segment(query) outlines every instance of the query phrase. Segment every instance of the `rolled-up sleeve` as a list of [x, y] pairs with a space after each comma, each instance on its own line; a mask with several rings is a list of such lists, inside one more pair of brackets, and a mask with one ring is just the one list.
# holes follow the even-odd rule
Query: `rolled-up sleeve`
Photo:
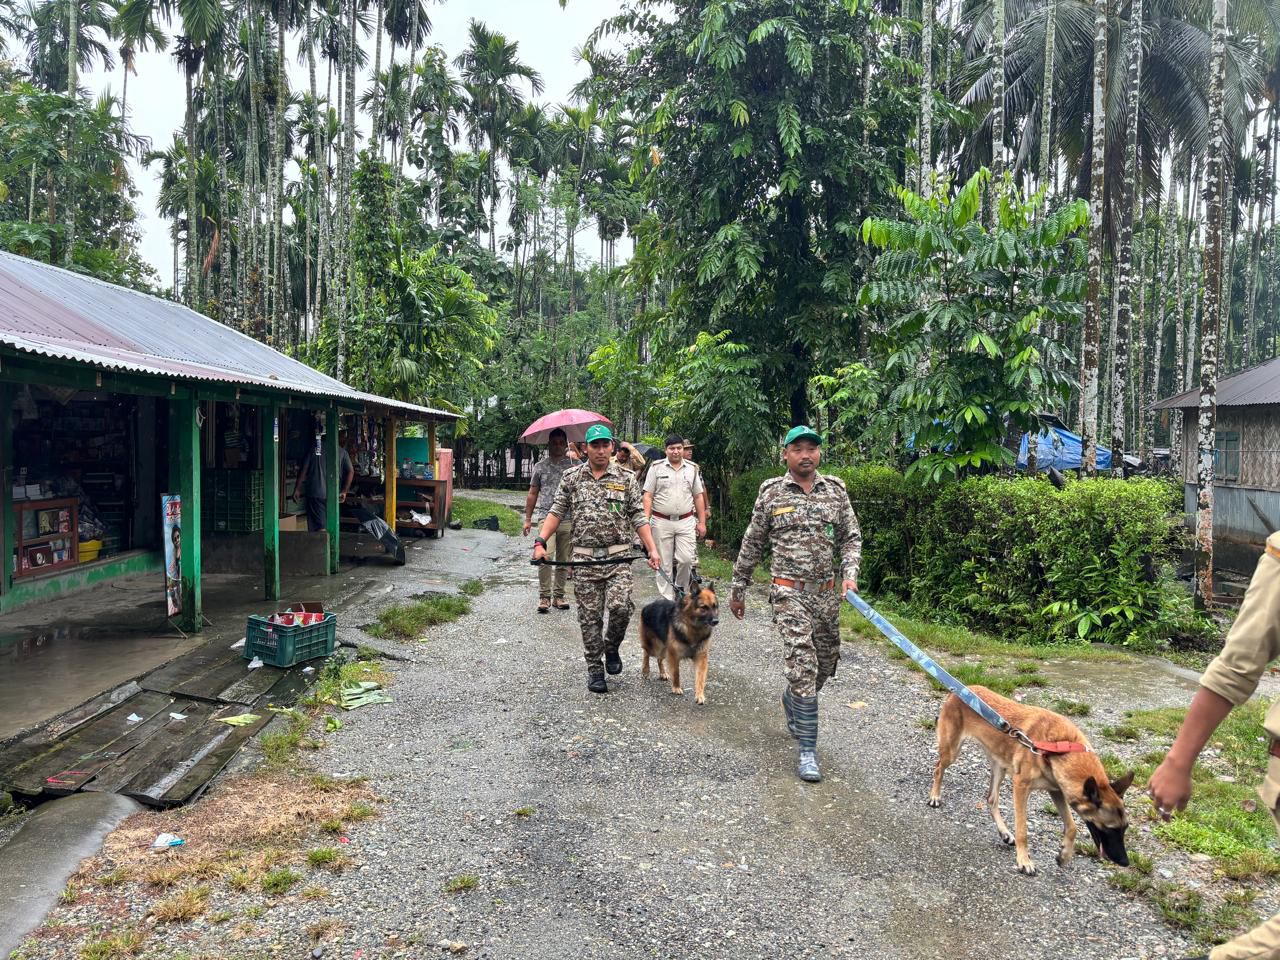
[[628, 480], [628, 511], [631, 515], [633, 526], [637, 530], [644, 526], [649, 525], [650, 521], [645, 514], [640, 486], [635, 477], [631, 476]]
[[1233, 626], [1229, 632], [1222, 651], [1212, 662], [1201, 677], [1201, 685], [1237, 705], [1246, 701], [1254, 692], [1267, 665], [1280, 654], [1280, 532], [1268, 539], [1267, 551], [1260, 560]]
[[548, 515], [553, 515], [562, 521], [572, 510], [572, 492], [576, 482], [576, 477], [566, 473], [560, 483], [551, 506], [548, 511]]

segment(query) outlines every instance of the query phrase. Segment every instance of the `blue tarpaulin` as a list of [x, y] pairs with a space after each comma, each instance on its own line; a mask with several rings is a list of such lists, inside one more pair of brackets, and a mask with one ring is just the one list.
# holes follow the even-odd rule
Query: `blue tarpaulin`
[[[1037, 437], [1037, 470], [1046, 470], [1051, 466], [1061, 471], [1082, 469], [1082, 437], [1062, 428], [1044, 429]], [[1111, 450], [1098, 445], [1096, 452], [1096, 468], [1100, 470], [1111, 470]], [[1018, 469], [1026, 469], [1030, 433], [1024, 433], [1021, 440], [1016, 465]]]

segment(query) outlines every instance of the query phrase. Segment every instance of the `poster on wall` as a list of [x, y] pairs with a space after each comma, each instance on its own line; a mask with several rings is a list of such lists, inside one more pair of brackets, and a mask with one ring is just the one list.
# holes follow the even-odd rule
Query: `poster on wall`
[[163, 540], [165, 559], [165, 588], [168, 617], [174, 617], [182, 611], [181, 536], [181, 499], [179, 495], [163, 494], [161, 498], [163, 522]]

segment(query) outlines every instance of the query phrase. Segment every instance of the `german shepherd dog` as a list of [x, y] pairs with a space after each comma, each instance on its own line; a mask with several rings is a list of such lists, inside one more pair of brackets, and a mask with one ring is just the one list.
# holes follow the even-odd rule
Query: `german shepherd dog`
[[718, 623], [718, 600], [713, 582], [693, 579], [688, 592], [676, 602], [661, 597], [645, 605], [641, 614], [640, 638], [644, 656], [642, 675], [647, 679], [650, 674], [650, 656], [658, 661], [659, 679], [670, 679], [672, 694], [681, 695], [680, 660], [693, 660], [695, 665], [695, 700], [697, 704], [705, 704], [705, 688], [712, 631]]
[[[1124, 842], [1127, 820], [1123, 796], [1135, 777], [1132, 770], [1116, 781], [1110, 781], [1103, 766], [1076, 725], [1058, 713], [1006, 699], [979, 685], [970, 690], [1033, 741], [1078, 743], [1088, 752], [1034, 753], [1009, 735], [999, 732], [952, 693], [944, 701], [937, 722], [938, 757], [928, 802], [932, 808], [940, 806], [943, 774], [956, 757], [962, 740], [974, 739], [982, 746], [991, 762], [991, 778], [987, 801], [998, 835], [1004, 843], [1016, 845], [1017, 870], [1032, 876], [1037, 872], [1028, 851], [1027, 814], [1028, 798], [1032, 790], [1047, 790], [1063, 821], [1064, 831], [1056, 863], [1064, 867], [1073, 857], [1077, 830], [1071, 811], [1081, 815], [1101, 855], [1122, 867], [1130, 864]], [[999, 808], [999, 791], [1006, 772], [1012, 772], [1015, 832], [1011, 835]]]

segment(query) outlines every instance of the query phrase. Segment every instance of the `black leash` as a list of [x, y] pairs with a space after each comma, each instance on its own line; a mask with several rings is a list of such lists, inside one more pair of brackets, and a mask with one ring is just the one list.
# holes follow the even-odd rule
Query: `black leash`
[[531, 565], [542, 565], [572, 567], [583, 566], [597, 566], [621, 563], [629, 563], [639, 560], [647, 560], [647, 557], [639, 555], [619, 555], [611, 558], [582, 561], [555, 561], [544, 559], [540, 560], [534, 559], [530, 561]]

